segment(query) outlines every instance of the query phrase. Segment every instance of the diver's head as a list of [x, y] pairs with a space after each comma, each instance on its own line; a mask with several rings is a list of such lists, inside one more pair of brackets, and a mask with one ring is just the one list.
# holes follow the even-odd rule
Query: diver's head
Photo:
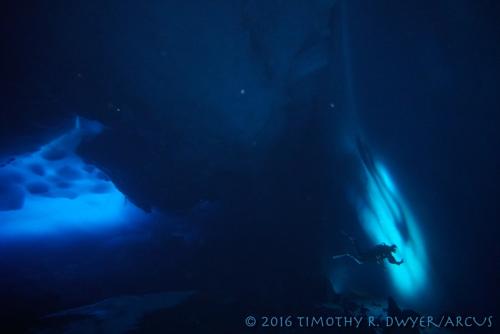
[[391, 253], [395, 253], [397, 250], [397, 246], [394, 244], [393, 243], [390, 247], [390, 249]]

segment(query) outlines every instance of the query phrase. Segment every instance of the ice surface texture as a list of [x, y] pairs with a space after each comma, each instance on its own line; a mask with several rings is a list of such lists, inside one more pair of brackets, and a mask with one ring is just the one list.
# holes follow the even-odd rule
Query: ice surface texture
[[81, 141], [97, 134], [102, 130], [101, 123], [77, 118], [74, 128], [35, 151], [17, 156], [0, 165], [0, 238], [42, 235], [81, 230], [92, 231], [122, 224], [126, 222], [144, 218], [146, 214], [129, 202], [108, 177], [101, 170], [83, 161], [75, 152]]

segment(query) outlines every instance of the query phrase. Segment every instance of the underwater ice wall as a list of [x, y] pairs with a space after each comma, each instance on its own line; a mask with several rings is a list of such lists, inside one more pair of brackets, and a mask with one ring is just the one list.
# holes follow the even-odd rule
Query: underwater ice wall
[[[372, 244], [395, 244], [398, 248], [395, 257], [405, 259], [402, 265], [386, 265], [391, 291], [402, 300], [414, 302], [416, 296], [429, 288], [429, 266], [420, 222], [415, 217], [403, 195], [403, 190], [398, 187], [389, 170], [389, 166], [376, 158], [359, 136], [371, 130], [364, 96], [367, 92], [363, 90], [365, 79], [371, 77], [362, 71], [367, 61], [372, 61], [365, 49], [358, 48], [366, 42], [357, 33], [360, 25], [364, 33], [370, 29], [369, 22], [360, 22], [359, 16], [365, 5], [361, 2], [339, 1], [334, 11], [334, 35], [333, 43], [338, 59], [333, 74], [342, 79], [342, 85], [336, 86], [338, 103], [344, 112], [337, 119], [337, 140], [342, 154], [355, 155], [360, 166], [360, 174], [355, 176], [346, 187], [351, 201], [362, 229]], [[342, 283], [342, 279], [335, 283], [339, 287]]]
[[103, 126], [97, 122], [77, 118], [73, 129], [43, 146], [38, 150], [13, 157], [0, 165], [0, 239], [18, 238], [48, 235], [82, 231], [92, 232], [135, 221], [145, 219], [148, 215], [129, 202], [104, 173], [93, 165], [85, 163], [75, 152], [82, 140], [89, 138], [101, 132]]
[[354, 204], [358, 213], [359, 220], [363, 228], [372, 241], [376, 244], [384, 243], [389, 245], [394, 244], [398, 247], [396, 257], [404, 259], [404, 263], [400, 266], [390, 265], [386, 267], [395, 288], [401, 297], [408, 298], [414, 297], [426, 287], [428, 267], [428, 263], [423, 236], [421, 232], [417, 221], [388, 171], [381, 162], [375, 160], [363, 142], [358, 138], [356, 143], [357, 151], [362, 162], [364, 193], [358, 194], [354, 197]]

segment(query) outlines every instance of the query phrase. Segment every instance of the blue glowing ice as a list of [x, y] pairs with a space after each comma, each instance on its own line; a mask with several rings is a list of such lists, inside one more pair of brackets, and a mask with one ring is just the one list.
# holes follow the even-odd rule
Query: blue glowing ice
[[356, 205], [360, 220], [363, 228], [374, 243], [396, 244], [398, 248], [396, 256], [404, 259], [405, 263], [400, 266], [388, 266], [388, 271], [397, 290], [401, 296], [408, 297], [414, 296], [425, 288], [427, 279], [428, 263], [423, 237], [416, 219], [403, 199], [387, 169], [380, 162], [375, 161], [364, 146], [360, 144], [358, 148], [363, 165], [365, 184], [365, 194], [358, 197]]
[[82, 139], [97, 135], [102, 129], [101, 123], [77, 118], [74, 128], [35, 151], [17, 156], [8, 162], [0, 166], [0, 238], [4, 239], [83, 231], [92, 232], [144, 219], [147, 215], [127, 200], [104, 173], [93, 165], [85, 163], [75, 152]]

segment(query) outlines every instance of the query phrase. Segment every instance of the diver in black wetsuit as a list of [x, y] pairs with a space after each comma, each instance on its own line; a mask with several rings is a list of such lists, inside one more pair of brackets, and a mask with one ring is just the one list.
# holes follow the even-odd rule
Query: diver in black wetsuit
[[374, 263], [382, 264], [386, 258], [390, 264], [400, 265], [404, 262], [403, 258], [398, 262], [393, 255], [397, 250], [397, 246], [393, 244], [394, 245], [379, 244], [368, 250], [361, 250], [357, 242], [354, 238], [350, 237], [349, 238], [353, 244], [355, 250], [355, 254], [348, 253], [335, 256], [333, 256], [333, 259], [341, 258], [346, 256], [351, 258], [359, 264]]

